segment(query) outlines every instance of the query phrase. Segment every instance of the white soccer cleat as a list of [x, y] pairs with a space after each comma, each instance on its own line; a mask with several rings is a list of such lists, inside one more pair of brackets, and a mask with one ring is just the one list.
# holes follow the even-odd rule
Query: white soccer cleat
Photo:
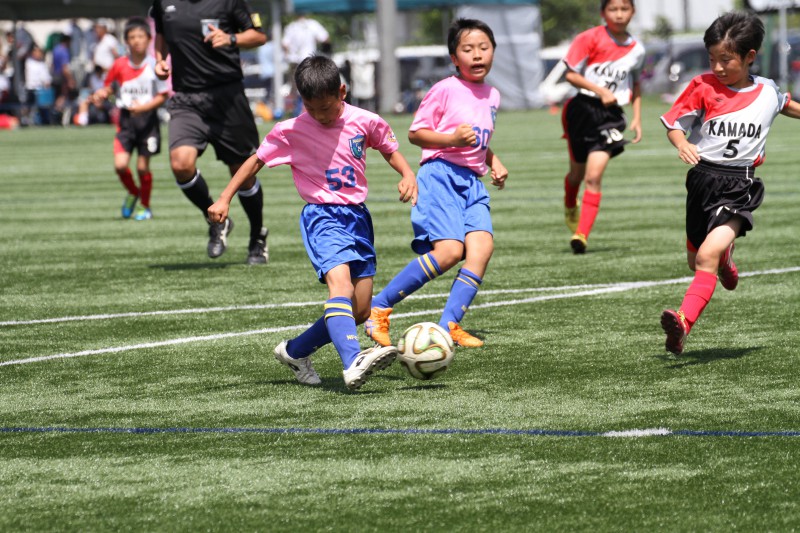
[[357, 390], [366, 382], [369, 376], [378, 371], [388, 368], [393, 362], [397, 356], [397, 348], [393, 346], [381, 346], [378, 345], [364, 350], [357, 355], [355, 360], [349, 368], [343, 371], [343, 376], [345, 384], [350, 390]]
[[321, 384], [321, 380], [314, 368], [310, 356], [303, 358], [296, 359], [289, 356], [288, 352], [286, 351], [287, 341], [283, 341], [274, 348], [274, 356], [280, 363], [289, 367], [293, 372], [297, 380], [301, 383], [308, 385], [317, 385]]

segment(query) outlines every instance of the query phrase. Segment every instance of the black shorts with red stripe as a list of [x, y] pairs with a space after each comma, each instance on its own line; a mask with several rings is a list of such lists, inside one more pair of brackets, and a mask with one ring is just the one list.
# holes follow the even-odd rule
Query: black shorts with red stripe
[[568, 141], [571, 158], [578, 163], [585, 163], [590, 152], [597, 151], [607, 151], [612, 158], [622, 153], [627, 142], [624, 138], [622, 133], [626, 127], [626, 120], [623, 110], [620, 106], [614, 105], [608, 107], [604, 106], [600, 100], [580, 93], [565, 104], [562, 114], [562, 120], [564, 131], [564, 136]]
[[686, 221], [687, 247], [697, 250], [711, 231], [715, 228], [724, 224], [737, 216], [742, 218], [742, 225], [738, 236], [743, 236], [753, 228], [753, 212], [762, 204], [764, 193], [764, 186], [762, 180], [754, 176], [754, 167], [737, 167], [722, 165], [702, 161], [687, 172], [686, 183], [687, 194], [686, 209]]

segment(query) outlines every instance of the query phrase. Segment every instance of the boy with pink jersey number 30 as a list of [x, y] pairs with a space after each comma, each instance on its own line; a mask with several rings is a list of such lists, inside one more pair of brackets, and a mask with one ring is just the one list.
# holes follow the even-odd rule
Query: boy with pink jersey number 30
[[277, 360], [290, 368], [301, 383], [315, 385], [322, 383], [309, 356], [320, 347], [332, 341], [341, 358], [345, 385], [352, 390], [360, 388], [370, 375], [391, 365], [398, 353], [394, 346], [377, 346], [361, 351], [356, 327], [369, 316], [376, 264], [372, 219], [364, 203], [367, 196], [366, 165], [366, 148], [375, 148], [402, 178], [398, 185], [401, 201], [416, 203], [417, 193], [416, 179], [407, 161], [398, 150], [398, 142], [389, 125], [378, 115], [345, 103], [346, 89], [340, 80], [338, 67], [329, 58], [312, 56], [301, 61], [295, 72], [295, 82], [306, 111], [296, 118], [277, 123], [263, 141], [255, 154], [249, 158], [235, 174], [217, 202], [208, 209], [209, 219], [218, 224], [226, 219], [231, 199], [242, 184], [265, 166], [290, 165], [298, 193], [308, 203], [301, 212], [300, 227], [305, 247], [320, 281], [327, 284], [329, 293], [322, 317], [298, 337], [279, 343], [273, 352]]
[[508, 171], [489, 147], [501, 98], [497, 89], [484, 82], [491, 68], [496, 44], [491, 28], [483, 22], [471, 19], [458, 19], [450, 27], [448, 34], [448, 50], [458, 73], [435, 84], [423, 99], [410, 128], [409, 141], [422, 148], [421, 166], [417, 177], [421, 201], [412, 209], [411, 220], [415, 236], [411, 248], [421, 255], [406, 266], [375, 298], [369, 320], [365, 324], [367, 334], [381, 346], [391, 345], [389, 316], [395, 304], [460, 262], [465, 261], [453, 283], [439, 325], [449, 331], [455, 343], [464, 347], [480, 347], [484, 342], [462, 329], [459, 324], [478, 291], [494, 248], [492, 223], [489, 212], [489, 196], [481, 179], [491, 168], [491, 184], [503, 189]]

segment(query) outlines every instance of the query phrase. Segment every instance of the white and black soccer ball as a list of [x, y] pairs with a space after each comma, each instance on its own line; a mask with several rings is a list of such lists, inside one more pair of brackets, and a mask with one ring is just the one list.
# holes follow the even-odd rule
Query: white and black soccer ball
[[449, 333], [436, 323], [428, 322], [421, 322], [406, 329], [397, 345], [399, 362], [408, 372], [413, 377], [420, 380], [431, 380], [443, 373], [449, 367], [453, 360], [455, 347], [454, 343]]

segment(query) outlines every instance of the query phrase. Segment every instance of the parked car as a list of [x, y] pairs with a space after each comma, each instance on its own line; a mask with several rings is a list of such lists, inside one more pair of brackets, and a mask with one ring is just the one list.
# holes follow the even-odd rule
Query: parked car
[[709, 71], [708, 53], [703, 42], [701, 35], [675, 36], [667, 42], [657, 41], [646, 43], [653, 60], [652, 69], [642, 76], [642, 93], [653, 93], [663, 95], [667, 100], [672, 101], [676, 98], [692, 78], [699, 74]]

